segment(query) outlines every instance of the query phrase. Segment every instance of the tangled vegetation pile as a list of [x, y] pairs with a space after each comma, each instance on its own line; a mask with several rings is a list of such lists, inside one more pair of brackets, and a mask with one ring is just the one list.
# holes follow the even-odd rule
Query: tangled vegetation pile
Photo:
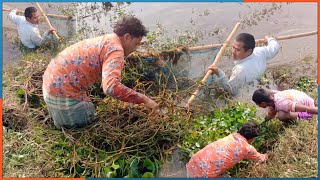
[[[43, 50], [38, 52], [25, 54], [18, 66], [5, 68], [3, 78], [4, 100], [3, 115], [4, 123], [11, 131], [4, 134], [4, 160], [5, 176], [15, 176], [19, 177], [24, 174], [33, 177], [154, 177], [158, 176], [161, 165], [178, 145], [183, 151], [186, 159], [209, 143], [236, 131], [245, 121], [252, 120], [261, 123], [262, 119], [256, 117], [256, 109], [246, 104], [236, 103], [227, 99], [228, 105], [223, 109], [215, 109], [215, 112], [210, 112], [210, 107], [215, 107], [214, 100], [204, 106], [196, 106], [191, 112], [177, 105], [184, 99], [193, 92], [195, 85], [181, 91], [177, 84], [185, 80], [173, 76], [171, 80], [165, 75], [161, 74], [153, 81], [148, 81], [143, 73], [145, 69], [132, 68], [132, 64], [128, 63], [123, 73], [123, 82], [127, 85], [152, 97], [161, 105], [161, 116], [153, 119], [148, 117], [148, 112], [142, 105], [134, 105], [116, 100], [110, 97], [105, 97], [101, 90], [101, 86], [97, 84], [94, 89], [90, 90], [90, 95], [98, 113], [98, 118], [93, 124], [83, 129], [56, 131], [46, 109], [42, 96], [42, 75], [50, 60], [54, 56], [55, 52], [49, 54]], [[268, 152], [281, 142], [278, 135], [284, 132], [284, 128], [279, 121], [272, 121], [261, 124], [261, 136], [255, 139], [254, 146], [261, 152]], [[317, 95], [314, 85], [314, 80], [306, 76], [293, 77], [290, 71], [277, 70], [270, 73], [278, 84], [288, 82], [290, 87], [310, 92], [313, 97]], [[242, 173], [244, 169], [249, 169], [253, 166], [248, 161], [243, 161], [229, 171], [230, 175], [243, 177]], [[152, 64], [139, 64], [145, 68], [156, 66]], [[173, 89], [168, 89], [168, 83], [176, 83]], [[33, 167], [32, 173], [27, 171], [31, 170], [23, 164], [28, 164]], [[142, 62], [140, 55], [136, 60]], [[208, 101], [208, 96], [204, 97]]]
[[[140, 75], [134, 76], [135, 79], [126, 79], [123, 81], [128, 83], [138, 91], [152, 96], [161, 106], [161, 116], [156, 118], [149, 118], [147, 109], [139, 105], [134, 105], [116, 100], [110, 97], [106, 97], [102, 95], [100, 85], [96, 85], [96, 89], [91, 90], [91, 96], [96, 108], [98, 115], [97, 120], [90, 126], [82, 129], [74, 130], [69, 130], [65, 129], [61, 132], [55, 131], [52, 120], [49, 117], [42, 95], [42, 75], [48, 64], [51, 59], [55, 54], [45, 54], [44, 52], [38, 51], [38, 52], [26, 54], [18, 65], [14, 67], [8, 67], [4, 74], [4, 79], [3, 83], [4, 91], [4, 120], [9, 128], [21, 133], [27, 133], [27, 139], [37, 144], [41, 149], [45, 149], [45, 159], [42, 154], [34, 155], [36, 159], [41, 159], [52, 169], [47, 172], [42, 172], [42, 176], [57, 176], [86, 177], [152, 177], [156, 175], [159, 169], [159, 161], [165, 157], [167, 152], [178, 143], [181, 138], [185, 135], [188, 124], [190, 124], [191, 114], [188, 110], [176, 107], [178, 96], [184, 97], [188, 92], [179, 93], [166, 90], [166, 84], [161, 83], [147, 82], [142, 83], [139, 79]], [[151, 86], [154, 90], [149, 90]], [[197, 114], [194, 110], [193, 114]]]

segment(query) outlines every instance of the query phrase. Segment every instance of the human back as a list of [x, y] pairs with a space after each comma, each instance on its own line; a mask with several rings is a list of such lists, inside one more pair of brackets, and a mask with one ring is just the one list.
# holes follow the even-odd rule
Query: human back
[[265, 162], [269, 156], [266, 154], [260, 154], [251, 144], [254, 138], [258, 136], [260, 131], [258, 126], [255, 122], [250, 121], [245, 123], [244, 123], [237, 133], [234, 133], [227, 136], [208, 145], [193, 155], [190, 160], [186, 166], [187, 172], [187, 176], [192, 177], [200, 178], [201, 177], [208, 177], [212, 178], [217, 177], [221, 177], [224, 172], [229, 169], [233, 167], [235, 164], [244, 159], [249, 159], [253, 160], [257, 162]]
[[315, 107], [314, 100], [314, 99], [309, 96], [305, 93], [301, 91], [293, 89], [288, 89], [290, 90], [279, 91], [276, 93], [274, 95], [275, 107], [276, 105], [277, 110], [283, 110], [288, 112], [289, 111], [294, 111], [293, 106], [295, 106], [295, 104], [298, 104], [307, 106], [311, 107]]
[[[82, 100], [86, 100], [87, 98], [86, 93], [87, 89], [91, 87], [95, 82], [101, 81], [102, 77], [102, 68], [103, 64], [111, 52], [118, 51], [116, 55], [123, 56], [123, 49], [120, 42], [119, 38], [114, 34], [106, 34], [108, 35], [101, 36], [94, 38], [81, 41], [67, 48], [57, 55], [49, 64], [47, 69], [44, 74], [44, 86], [50, 94], [62, 97], [65, 97]], [[50, 84], [54, 86], [60, 88], [50, 88]], [[63, 93], [60, 92], [62, 89]], [[80, 97], [77, 96], [80, 94]]]
[[[217, 177], [225, 171], [232, 167], [241, 160], [243, 159], [243, 156], [239, 157], [239, 161], [232, 161], [232, 158], [235, 157], [235, 151], [236, 147], [241, 145], [240, 142], [244, 140], [236, 134], [231, 134], [227, 136], [206, 146], [206, 147], [194, 154], [187, 165], [188, 171], [192, 177]], [[192, 166], [201, 162], [203, 165], [202, 170], [193, 170]], [[223, 154], [223, 157], [219, 157], [220, 154]]]

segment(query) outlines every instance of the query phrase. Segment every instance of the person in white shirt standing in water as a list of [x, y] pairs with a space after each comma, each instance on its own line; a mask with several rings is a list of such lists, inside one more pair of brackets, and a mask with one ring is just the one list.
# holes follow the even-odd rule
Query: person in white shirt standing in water
[[38, 28], [39, 20], [40, 15], [38, 11], [35, 7], [29, 7], [25, 9], [24, 16], [19, 16], [15, 13], [17, 13], [17, 9], [15, 9], [11, 10], [8, 16], [9, 20], [13, 23], [16, 24], [21, 43], [26, 47], [30, 49], [34, 49], [40, 46], [52, 38], [50, 36], [55, 29], [51, 28], [43, 34], [43, 36], [40, 35], [40, 32]]
[[259, 47], [255, 47], [255, 41], [254, 37], [250, 34], [246, 33], [240, 33], [236, 38], [232, 45], [232, 55], [234, 60], [235, 66], [232, 70], [232, 74], [229, 80], [224, 72], [217, 67], [211, 66], [209, 68], [212, 72], [212, 74], [216, 74], [218, 77], [220, 82], [225, 90], [229, 92], [234, 96], [238, 94], [240, 88], [246, 84], [249, 84], [260, 77], [266, 71], [267, 61], [274, 57], [278, 52], [280, 47], [278, 43], [274, 38], [265, 35], [265, 39], [268, 43], [268, 46]]

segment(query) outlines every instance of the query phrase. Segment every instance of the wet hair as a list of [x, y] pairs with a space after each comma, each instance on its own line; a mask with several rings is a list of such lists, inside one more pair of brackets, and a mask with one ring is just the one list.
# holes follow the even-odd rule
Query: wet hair
[[251, 121], [244, 123], [242, 127], [239, 129], [238, 133], [244, 137], [248, 140], [254, 138], [258, 136], [260, 131], [259, 126], [255, 123]]
[[122, 36], [127, 33], [134, 37], [139, 38], [147, 35], [148, 31], [139, 19], [133, 16], [126, 16], [124, 17], [118, 21], [114, 27], [114, 33], [118, 35], [118, 36]]
[[254, 92], [252, 96], [252, 100], [257, 104], [261, 104], [263, 102], [270, 103], [268, 102], [273, 102], [273, 100], [269, 97], [269, 93], [264, 89], [262, 88], [257, 89], [255, 92]]
[[29, 7], [25, 9], [24, 16], [27, 18], [31, 18], [33, 13], [37, 12], [37, 9], [34, 7]]
[[236, 40], [237, 42], [241, 42], [243, 43], [243, 47], [245, 50], [246, 51], [250, 49], [252, 49], [252, 51], [255, 47], [255, 38], [250, 34], [246, 33], [242, 33], [236, 36]]

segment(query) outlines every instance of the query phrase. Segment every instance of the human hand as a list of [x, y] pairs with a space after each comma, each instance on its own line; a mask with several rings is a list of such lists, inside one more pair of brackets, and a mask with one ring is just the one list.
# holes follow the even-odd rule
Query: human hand
[[261, 155], [263, 156], [263, 159], [261, 159], [253, 163], [257, 166], [259, 166], [264, 163], [268, 160], [268, 154], [266, 153]]
[[48, 30], [50, 33], [54, 33], [52, 32], [56, 31], [55, 28], [51, 28]]
[[153, 100], [149, 98], [147, 98], [144, 103], [145, 105], [149, 110], [150, 111], [151, 111], [148, 116], [153, 117], [157, 116], [158, 114], [159, 116], [160, 108], [159, 110], [159, 105]]
[[263, 38], [265, 38], [265, 42], [267, 43], [269, 38], [271, 37], [268, 35], [267, 35]]
[[23, 13], [25, 12], [17, 9], [18, 8], [14, 8], [9, 10], [11, 11], [9, 12], [14, 11], [16, 12], [16, 14], [19, 13]]
[[218, 68], [214, 66], [210, 66], [209, 69], [210, 70], [212, 71], [212, 74], [217, 74], [218, 72]]
[[262, 161], [259, 162], [262, 163], [263, 163], [267, 161], [268, 159], [268, 154], [266, 153], [262, 155], [266, 156], [265, 157]]

